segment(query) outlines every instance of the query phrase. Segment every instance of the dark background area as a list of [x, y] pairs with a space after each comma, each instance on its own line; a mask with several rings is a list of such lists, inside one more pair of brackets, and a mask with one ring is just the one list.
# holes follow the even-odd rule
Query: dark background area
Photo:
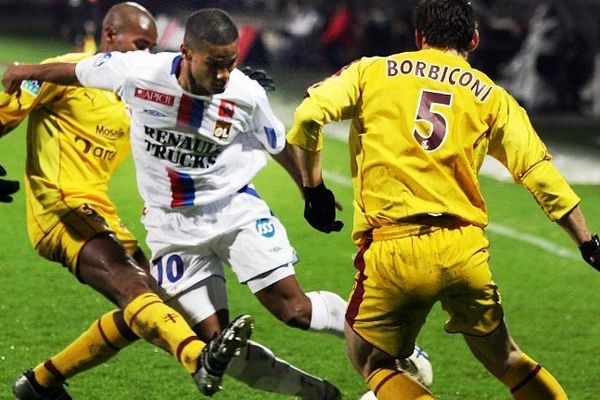
[[[504, 86], [532, 113], [568, 113], [593, 118], [600, 118], [600, 0], [471, 0], [478, 14], [482, 42], [469, 61]], [[245, 63], [273, 67], [333, 71], [361, 56], [383, 55], [414, 49], [412, 11], [415, 0], [400, 1], [388, 0], [221, 0], [138, 0], [160, 19], [159, 31], [175, 20], [180, 26], [191, 11], [205, 7], [220, 7], [230, 12], [241, 26], [250, 27], [249, 51]], [[64, 40], [75, 47], [81, 45], [85, 36], [99, 35], [102, 18], [108, 8], [118, 2], [111, 0], [0, 0], [0, 35], [25, 35]], [[174, 51], [178, 40], [176, 36], [170, 43], [163, 42], [163, 48]]]

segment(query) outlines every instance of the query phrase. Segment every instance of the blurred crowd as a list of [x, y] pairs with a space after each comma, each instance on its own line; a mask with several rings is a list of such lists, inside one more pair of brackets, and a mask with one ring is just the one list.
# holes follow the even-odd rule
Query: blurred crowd
[[[600, 34], [597, 21], [600, 16], [600, 2], [596, 0], [471, 0], [478, 14], [481, 42], [479, 48], [470, 55], [470, 63], [503, 85], [532, 112], [561, 110], [600, 116], [600, 53], [597, 45]], [[335, 70], [360, 56], [382, 55], [414, 49], [412, 18], [411, 12], [414, 1], [390, 2], [383, 0], [359, 1], [338, 1], [328, 4], [307, 0], [289, 0], [286, 7], [287, 23], [275, 32], [267, 30], [265, 34], [276, 62], [297, 66], [325, 64]]]
[[[471, 0], [478, 13], [481, 45], [470, 57], [470, 62], [503, 85], [531, 111], [566, 110], [600, 116], [600, 23], [600, 0]], [[161, 25], [172, 29], [172, 21], [181, 20], [192, 10], [204, 7], [219, 7], [228, 11], [244, 24], [244, 34], [251, 33], [251, 38], [246, 44], [245, 54], [256, 64], [291, 66], [295, 68], [323, 68], [334, 71], [360, 56], [382, 55], [414, 49], [412, 19], [412, 10], [415, 0], [396, 1], [391, 0], [174, 0], [137, 0], [158, 16], [168, 15], [169, 20]], [[65, 38], [82, 47], [86, 38], [98, 33], [102, 15], [116, 0], [53, 0], [55, 28]], [[178, 44], [178, 38], [171, 41]]]

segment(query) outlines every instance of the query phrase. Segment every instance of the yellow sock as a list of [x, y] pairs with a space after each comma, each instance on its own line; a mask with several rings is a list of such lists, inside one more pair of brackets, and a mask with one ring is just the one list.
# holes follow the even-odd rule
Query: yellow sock
[[378, 400], [430, 400], [435, 398], [428, 389], [416, 381], [409, 377], [404, 372], [391, 368], [379, 368], [370, 374], [366, 381], [368, 386], [373, 392]]
[[113, 356], [121, 349], [138, 339], [130, 330], [121, 332], [114, 317], [120, 310], [114, 310], [97, 319], [88, 329], [69, 345], [50, 359], [34, 368], [35, 380], [41, 385], [47, 387], [58, 385], [78, 373], [94, 367], [104, 362]]
[[139, 336], [174, 355], [181, 364], [191, 373], [196, 372], [198, 358], [205, 345], [194, 333], [181, 315], [167, 305], [155, 293], [146, 293], [137, 297], [124, 308], [125, 323]]
[[501, 379], [504, 384], [509, 387], [514, 399], [521, 400], [568, 400], [568, 397], [560, 385], [550, 373], [535, 361], [524, 354]]

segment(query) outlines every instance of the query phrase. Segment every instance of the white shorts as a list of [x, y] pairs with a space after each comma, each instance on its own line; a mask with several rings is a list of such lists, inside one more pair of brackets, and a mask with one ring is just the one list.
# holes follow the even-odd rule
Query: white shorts
[[[228, 309], [228, 299], [226, 289], [226, 283], [223, 277], [215, 275], [195, 284], [183, 292], [178, 294], [174, 297], [169, 298], [166, 303], [184, 316], [188, 324], [192, 327], [215, 313], [219, 310]], [[249, 288], [254, 293], [288, 276], [296, 274], [292, 263], [284, 266], [268, 272], [247, 282]]]
[[[231, 266], [240, 283], [250, 283], [253, 293], [265, 287], [266, 282], [273, 283], [295, 273], [292, 264], [297, 261], [296, 253], [289, 242], [285, 228], [251, 186], [242, 191], [222, 200], [207, 205], [170, 209], [148, 208], [141, 219], [147, 230], [147, 243], [151, 252], [151, 273], [166, 293], [166, 299], [172, 298], [186, 291], [211, 276], [221, 276], [224, 280], [224, 268], [225, 262]], [[269, 278], [269, 271], [274, 271], [275, 275]]]

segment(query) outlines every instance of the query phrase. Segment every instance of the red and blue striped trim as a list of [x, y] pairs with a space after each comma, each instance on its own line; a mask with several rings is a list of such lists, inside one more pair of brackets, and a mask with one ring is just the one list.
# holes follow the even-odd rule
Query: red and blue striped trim
[[172, 196], [171, 207], [189, 206], [194, 204], [195, 194], [195, 187], [191, 175], [183, 173], [170, 169], [168, 169], [168, 175], [170, 180]]
[[177, 115], [176, 127], [183, 129], [189, 129], [196, 130], [201, 127], [204, 113], [204, 101], [202, 100], [196, 99], [185, 94], [182, 94]]

